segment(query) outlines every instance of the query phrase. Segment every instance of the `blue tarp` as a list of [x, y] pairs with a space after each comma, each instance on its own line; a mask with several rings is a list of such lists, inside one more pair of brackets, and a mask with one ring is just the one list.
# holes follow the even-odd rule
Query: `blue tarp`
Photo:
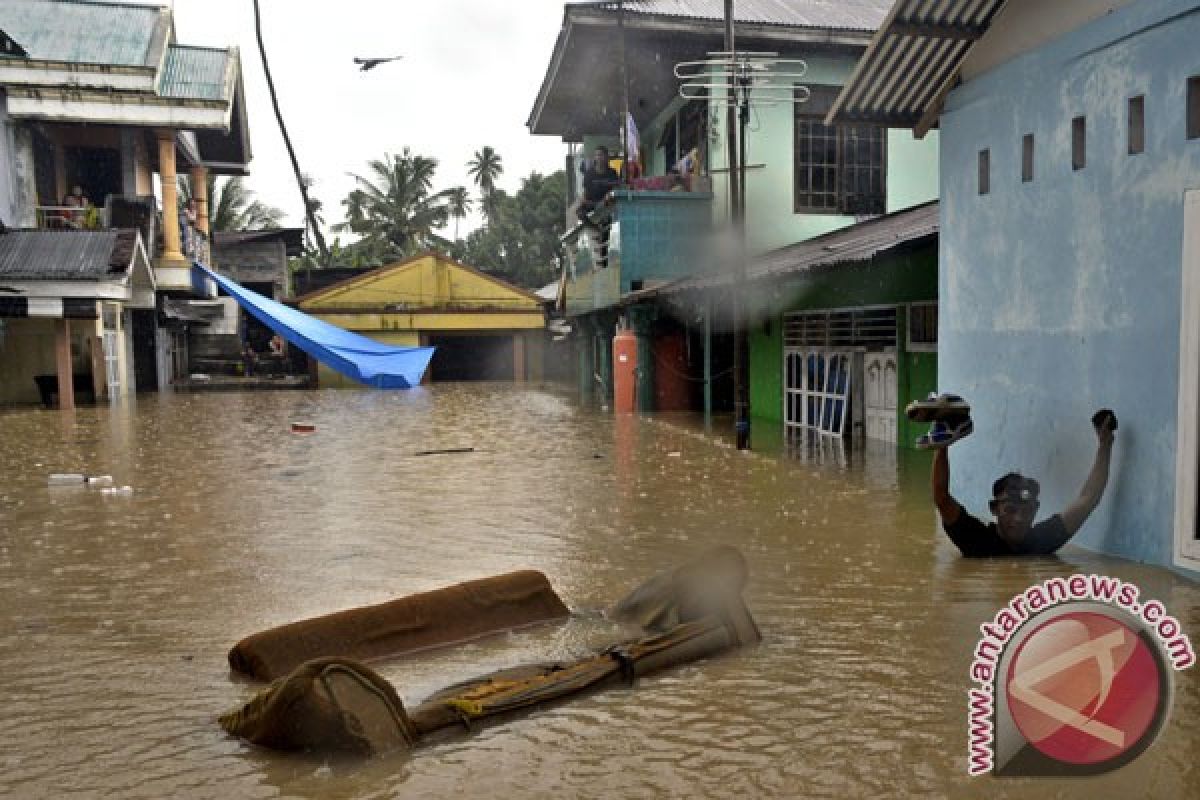
[[195, 262], [195, 268], [212, 280], [247, 311], [287, 341], [333, 369], [366, 385], [378, 388], [411, 388], [419, 384], [434, 352], [434, 347], [399, 347], [381, 343], [330, 324], [247, 289]]

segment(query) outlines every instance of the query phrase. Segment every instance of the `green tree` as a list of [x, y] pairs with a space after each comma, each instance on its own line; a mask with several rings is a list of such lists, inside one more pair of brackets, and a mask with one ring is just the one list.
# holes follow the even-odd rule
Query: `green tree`
[[560, 239], [565, 229], [565, 202], [566, 178], [562, 170], [547, 176], [534, 172], [523, 179], [519, 191], [511, 196], [499, 189], [494, 190], [493, 197], [495, 212], [489, 226], [470, 232], [466, 238], [457, 240], [449, 252], [453, 257], [522, 286], [535, 289], [556, 278], [562, 253]]
[[458, 226], [460, 221], [466, 217], [472, 207], [472, 202], [466, 188], [459, 186], [450, 190], [448, 209], [450, 215], [455, 221], [454, 239], [458, 241]]
[[467, 162], [468, 174], [472, 176], [480, 191], [482, 207], [490, 225], [493, 220], [496, 208], [495, 202], [496, 180], [503, 172], [502, 157], [490, 146], [484, 146], [474, 154], [473, 158]]
[[449, 247], [449, 242], [435, 232], [447, 224], [451, 214], [452, 190], [431, 191], [437, 166], [436, 159], [413, 154], [407, 148], [398, 156], [387, 155], [382, 159], [369, 162], [369, 177], [353, 174], [358, 186], [342, 201], [346, 211], [346, 221], [334, 226], [333, 230], [353, 233], [360, 237], [355, 246], [362, 252], [380, 256], [385, 260], [407, 257], [425, 249]]
[[[209, 226], [211, 233], [279, 228], [286, 212], [255, 199], [255, 192], [246, 186], [242, 177], [236, 176], [219, 179], [210, 174], [207, 179]], [[181, 210], [193, 196], [190, 176], [179, 176], [179, 202]]]

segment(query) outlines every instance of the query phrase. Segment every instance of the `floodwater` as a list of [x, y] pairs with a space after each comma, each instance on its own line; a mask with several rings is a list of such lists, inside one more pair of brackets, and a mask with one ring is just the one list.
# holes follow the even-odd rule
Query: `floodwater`
[[[1176, 674], [1173, 712], [1158, 742], [1130, 766], [1104, 777], [1066, 781], [966, 777], [966, 689], [979, 624], [1030, 583], [1081, 569], [1134, 580], [1200, 639], [1200, 586], [1165, 572], [1068, 549], [1060, 559], [963, 561], [935, 529], [925, 453], [734, 452], [723, 435], [704, 436], [692, 417], [625, 418], [580, 411], [554, 390], [482, 384], [442, 385], [410, 392], [330, 391], [146, 396], [130, 407], [0, 413], [0, 797], [265, 798], [519, 797], [523, 798], [1200, 797], [1200, 668]], [[249, 698], [257, 686], [229, 674], [225, 652], [241, 636], [288, 621], [519, 568], [544, 570], [570, 607], [584, 611], [605, 606], [649, 575], [715, 542], [740, 546], [752, 567], [747, 600], [765, 636], [762, 645], [643, 679], [635, 687], [595, 694], [436, 745], [361, 762], [281, 754], [250, 747], [225, 735], [215, 717]], [[516, 663], [581, 654], [605, 624], [586, 613], [568, 622], [379, 665], [409, 706], [446, 684]], [[110, 473], [132, 496], [45, 485], [54, 472]], [[415, 451], [465, 447], [475, 452], [416, 457]], [[311, 436], [289, 433], [293, 419], [316, 423]]]

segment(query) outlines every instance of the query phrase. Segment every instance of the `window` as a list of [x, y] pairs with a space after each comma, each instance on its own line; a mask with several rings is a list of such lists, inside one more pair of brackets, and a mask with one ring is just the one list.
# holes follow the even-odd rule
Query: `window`
[[937, 338], [938, 316], [937, 303], [918, 303], [909, 305], [908, 314], [907, 350], [913, 352], [935, 352], [937, 348]]
[[1022, 171], [1021, 176], [1022, 182], [1030, 182], [1033, 180], [1034, 168], [1034, 139], [1033, 134], [1027, 134], [1023, 136], [1022, 145]]
[[1128, 154], [1138, 154], [1144, 152], [1144, 96], [1140, 95], [1129, 99], [1128, 104]]
[[810, 96], [807, 102], [795, 103], [794, 180], [794, 209], [797, 213], [884, 214], [886, 195], [886, 129], [874, 126], [825, 126], [822, 121], [841, 87], [809, 85]]
[[1083, 169], [1086, 165], [1086, 118], [1083, 116], [1078, 116], [1072, 119], [1072, 166], [1073, 170], [1078, 170]]
[[985, 149], [978, 152], [978, 194], [983, 195], [989, 194], [990, 189], [990, 150]]
[[1186, 111], [1187, 139], [1200, 138], [1200, 75], [1189, 77], [1187, 85]]

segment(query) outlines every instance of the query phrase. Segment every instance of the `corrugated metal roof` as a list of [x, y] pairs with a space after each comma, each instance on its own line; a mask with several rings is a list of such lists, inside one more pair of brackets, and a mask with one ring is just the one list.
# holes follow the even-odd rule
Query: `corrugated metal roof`
[[19, 43], [32, 59], [123, 66], [154, 66], [150, 51], [163, 13], [159, 7], [106, 2], [86, 2], [82, 0], [3, 0], [0, 4], [0, 28]]
[[164, 97], [203, 100], [225, 100], [225, 80], [230, 51], [226, 49], [178, 45], [169, 45], [163, 69], [159, 77], [158, 94]]
[[[890, 0], [737, 0], [734, 4], [734, 16], [736, 22], [832, 29], [874, 31], [884, 19], [891, 4]], [[724, 0], [628, 0], [624, 5], [627, 13], [709, 20], [724, 20]], [[609, 0], [595, 4], [606, 10], [616, 10], [618, 3]]]
[[131, 230], [72, 231], [17, 230], [0, 234], [0, 278], [18, 280], [102, 280], [127, 270], [131, 263], [138, 232]]
[[[752, 261], [746, 272], [747, 279], [756, 280], [799, 273], [849, 263], [866, 261], [895, 248], [937, 235], [939, 228], [939, 206], [936, 200], [922, 205], [885, 215], [761, 255]], [[731, 284], [734, 276], [722, 275], [714, 277], [691, 279], [670, 284], [669, 291], [710, 288]]]
[[886, 20], [880, 27], [827, 116], [827, 124], [867, 122], [906, 127], [916, 127], [930, 108], [941, 103], [972, 46], [983, 34], [1007, 0], [898, 0]]

